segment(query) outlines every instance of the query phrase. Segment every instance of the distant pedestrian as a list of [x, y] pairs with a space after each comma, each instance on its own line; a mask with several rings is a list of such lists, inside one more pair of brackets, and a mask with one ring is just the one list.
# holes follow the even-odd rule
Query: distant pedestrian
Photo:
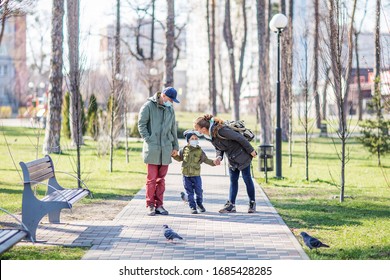
[[173, 102], [180, 103], [177, 99], [177, 91], [172, 87], [167, 87], [161, 92], [157, 92], [154, 96], [150, 97], [144, 105], [140, 108], [138, 123], [138, 129], [140, 134], [144, 141], [143, 148], [143, 158], [147, 166], [146, 195], [146, 200], [147, 214], [151, 216], [157, 214], [168, 215], [168, 211], [163, 206], [163, 201], [165, 189], [165, 177], [168, 170], [168, 166], [172, 161], [171, 156], [175, 156], [179, 148], [177, 136], [175, 113], [173, 106]]
[[[199, 145], [198, 138], [195, 131], [186, 131], [185, 136], [187, 141], [187, 145], [182, 148], [177, 155], [173, 158], [178, 161], [182, 161], [182, 166], [183, 182], [185, 190], [187, 194], [187, 200], [192, 214], [198, 214], [197, 207], [201, 213], [206, 211], [203, 205], [203, 195], [202, 180], [200, 175], [201, 171], [201, 164], [205, 163], [211, 166], [215, 166], [216, 165], [214, 161], [208, 158], [204, 152]], [[183, 193], [181, 196], [183, 197]]]
[[238, 191], [238, 180], [241, 172], [246, 188], [249, 199], [249, 204], [248, 213], [253, 213], [256, 211], [255, 194], [255, 189], [250, 170], [252, 160], [257, 154], [255, 150], [245, 137], [228, 126], [224, 125], [222, 120], [211, 115], [205, 115], [196, 119], [194, 125], [194, 129], [200, 133], [203, 134], [206, 139], [211, 142], [216, 149], [217, 158], [215, 162], [218, 166], [226, 152], [229, 164], [230, 188], [229, 195], [229, 199], [222, 209], [218, 212], [223, 213], [232, 213], [236, 212], [236, 208], [235, 204]]

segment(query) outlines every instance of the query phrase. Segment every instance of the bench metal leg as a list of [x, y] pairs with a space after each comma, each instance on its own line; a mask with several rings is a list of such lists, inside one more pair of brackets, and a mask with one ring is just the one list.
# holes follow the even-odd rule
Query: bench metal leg
[[39, 215], [35, 214], [34, 216], [30, 215], [25, 215], [22, 217], [23, 219], [22, 221], [26, 226], [30, 232], [31, 233], [31, 237], [33, 241], [36, 241], [36, 232], [39, 224], [45, 213], [39, 213]]
[[61, 209], [59, 210], [52, 210], [52, 211], [48, 213], [49, 222], [52, 223], [60, 223], [60, 217]]

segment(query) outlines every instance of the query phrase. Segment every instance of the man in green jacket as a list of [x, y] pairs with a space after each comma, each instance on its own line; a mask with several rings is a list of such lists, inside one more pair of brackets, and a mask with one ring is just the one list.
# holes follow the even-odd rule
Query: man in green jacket
[[143, 158], [147, 166], [146, 195], [146, 200], [147, 214], [151, 216], [157, 214], [168, 215], [168, 211], [163, 208], [163, 197], [165, 189], [165, 179], [168, 169], [168, 165], [172, 162], [171, 157], [176, 155], [179, 148], [177, 136], [177, 132], [175, 114], [173, 107], [173, 102], [180, 103], [177, 99], [177, 91], [172, 87], [167, 87], [161, 92], [157, 92], [154, 96], [150, 97], [146, 103], [142, 106], [139, 113], [138, 126], [140, 134], [144, 141], [143, 148]]

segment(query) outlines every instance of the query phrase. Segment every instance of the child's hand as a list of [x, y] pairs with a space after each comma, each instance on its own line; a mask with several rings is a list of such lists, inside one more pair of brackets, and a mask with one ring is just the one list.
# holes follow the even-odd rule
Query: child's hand
[[221, 160], [219, 157], [214, 160], [213, 161], [216, 166], [217, 166], [221, 164]]
[[172, 157], [174, 157], [178, 155], [178, 151], [177, 150], [173, 150], [171, 154]]

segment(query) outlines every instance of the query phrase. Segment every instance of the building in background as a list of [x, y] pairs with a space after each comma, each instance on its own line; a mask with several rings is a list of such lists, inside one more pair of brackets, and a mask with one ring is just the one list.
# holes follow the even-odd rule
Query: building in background
[[28, 79], [28, 74], [26, 62], [26, 18], [25, 14], [20, 16], [15, 16], [7, 19], [5, 26], [4, 35], [0, 47], [0, 106], [12, 106], [13, 112], [17, 112], [19, 105], [26, 102], [28, 91], [27, 87]]

